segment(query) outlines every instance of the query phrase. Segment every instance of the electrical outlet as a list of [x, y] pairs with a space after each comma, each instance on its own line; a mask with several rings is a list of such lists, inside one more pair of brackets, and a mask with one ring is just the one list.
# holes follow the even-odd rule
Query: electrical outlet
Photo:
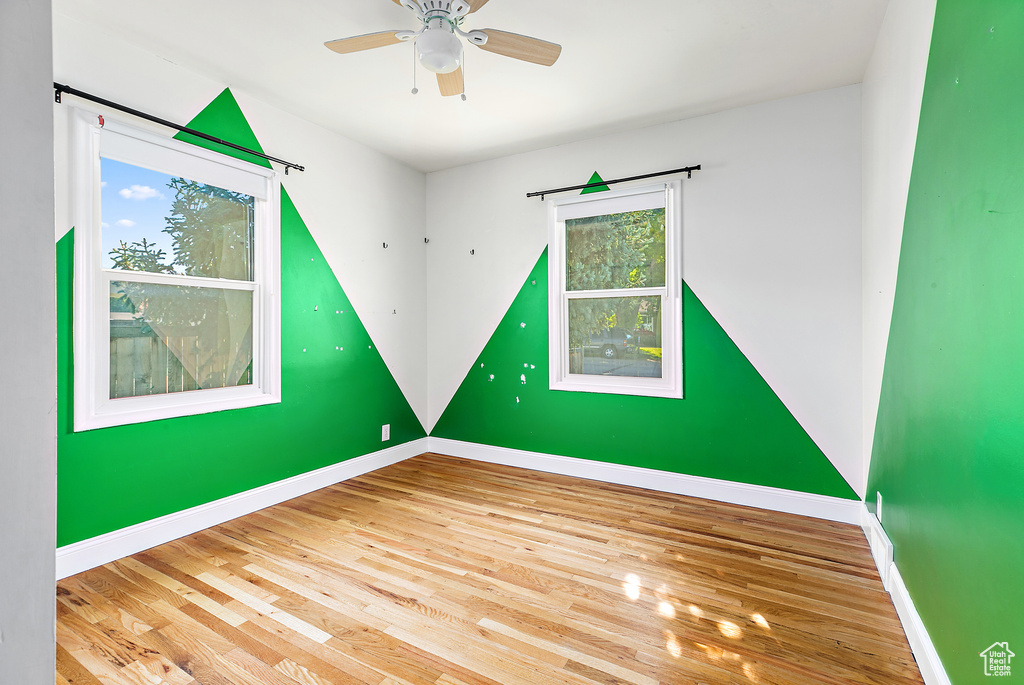
[[881, 524], [882, 520], [882, 511], [883, 501], [882, 496], [880, 492], [876, 491], [876, 517]]
[[382, 437], [381, 438], [382, 442], [390, 441], [390, 423], [382, 425], [381, 433]]

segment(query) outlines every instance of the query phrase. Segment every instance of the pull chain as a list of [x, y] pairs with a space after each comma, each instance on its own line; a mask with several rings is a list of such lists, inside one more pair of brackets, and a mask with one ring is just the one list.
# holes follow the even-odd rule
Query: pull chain
[[415, 95], [419, 92], [418, 88], [416, 84], [416, 52], [415, 41], [413, 41], [413, 50], [412, 54], [413, 58], [412, 62], [413, 66], [413, 87], [411, 91], [412, 94]]
[[461, 100], [464, 102], [468, 99], [465, 92], [466, 88], [466, 65], [465, 53], [464, 51], [462, 60], [463, 80], [463, 91], [461, 94]]

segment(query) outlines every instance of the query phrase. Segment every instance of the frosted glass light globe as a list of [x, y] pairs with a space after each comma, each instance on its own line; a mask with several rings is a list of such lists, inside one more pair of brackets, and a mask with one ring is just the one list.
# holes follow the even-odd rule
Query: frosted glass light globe
[[416, 40], [416, 47], [419, 61], [425, 68], [434, 73], [445, 74], [453, 72], [460, 66], [462, 57], [462, 43], [454, 33], [444, 28], [432, 28], [424, 31]]

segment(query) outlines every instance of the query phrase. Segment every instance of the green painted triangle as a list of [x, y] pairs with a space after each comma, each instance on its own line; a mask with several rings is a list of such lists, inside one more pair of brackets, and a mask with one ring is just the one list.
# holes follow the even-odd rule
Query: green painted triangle
[[[282, 402], [278, 404], [76, 433], [72, 432], [72, 298], [73, 230], [57, 243], [58, 350], [58, 545], [69, 544], [425, 436], [423, 429], [287, 193], [282, 188], [281, 233]], [[233, 98], [226, 90], [190, 124], [196, 129], [244, 145], [258, 145]], [[381, 425], [391, 424], [391, 441], [381, 443]], [[200, 139], [197, 144], [213, 147]]]
[[[189, 128], [237, 145], [262, 153], [264, 152], [229, 88], [225, 88], [215, 99], [188, 124]], [[269, 168], [272, 164], [263, 158], [240, 151], [228, 146], [218, 144], [185, 132], [179, 132], [174, 138], [229, 156]]]
[[587, 194], [611, 190], [608, 186], [604, 184], [602, 177], [595, 171], [587, 184], [588, 185], [599, 183], [603, 185], [583, 189], [580, 194]]
[[853, 499], [856, 494], [685, 283], [683, 309], [684, 331], [685, 400], [679, 400], [548, 390], [548, 332], [547, 253], [545, 249], [516, 298], [431, 433], [432, 436], [550, 454], [561, 455]]

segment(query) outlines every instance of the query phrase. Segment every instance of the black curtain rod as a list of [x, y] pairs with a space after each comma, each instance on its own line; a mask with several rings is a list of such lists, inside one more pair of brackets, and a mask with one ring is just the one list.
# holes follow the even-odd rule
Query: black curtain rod
[[618, 179], [597, 182], [574, 186], [528, 193], [526, 197], [530, 198], [539, 196], [543, 202], [546, 195], [605, 186], [620, 183], [668, 175], [680, 174], [685, 172], [688, 178], [692, 178], [692, 172], [701, 170], [701, 165], [697, 165], [671, 170], [641, 175]]
[[91, 94], [76, 89], [69, 86], [54, 82], [55, 96], [55, 102], [60, 103], [62, 93], [66, 93], [80, 98], [95, 102], [173, 129], [259, 157], [266, 160], [284, 165], [286, 176], [291, 167], [299, 171], [304, 171], [304, 167], [215, 137], [194, 129], [189, 128]]

